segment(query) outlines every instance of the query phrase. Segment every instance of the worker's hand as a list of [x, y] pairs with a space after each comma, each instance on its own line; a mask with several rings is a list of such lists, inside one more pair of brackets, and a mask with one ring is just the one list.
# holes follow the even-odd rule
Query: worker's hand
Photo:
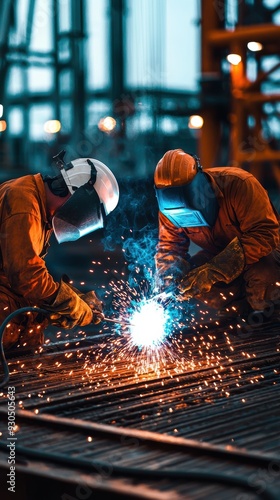
[[99, 300], [94, 291], [90, 291], [86, 293], [81, 292], [79, 289], [75, 288], [71, 282], [70, 283], [70, 279], [67, 275], [63, 274], [62, 279], [79, 297], [87, 303], [93, 312], [93, 317], [92, 321], [95, 325], [96, 324], [100, 323], [103, 319], [104, 318], [102, 302]]
[[165, 292], [167, 293], [173, 286], [174, 280], [172, 274], [162, 275], [157, 274], [155, 278], [155, 282], [154, 289], [155, 293], [160, 293]]
[[50, 316], [49, 317], [52, 324], [66, 329], [70, 329], [76, 326], [85, 326], [93, 322], [93, 312], [89, 305], [69, 286], [63, 281], [61, 281], [55, 300], [51, 304], [43, 303], [42, 307], [50, 312]]
[[174, 291], [176, 290], [178, 282], [180, 282], [183, 277], [189, 272], [190, 268], [190, 263], [184, 259], [178, 257], [171, 262], [167, 262], [161, 265], [157, 270], [155, 281], [155, 289], [158, 293]]
[[241, 274], [244, 268], [245, 262], [245, 258], [242, 245], [236, 236], [220, 253], [215, 256], [207, 263], [190, 271], [184, 279], [182, 279], [178, 287], [179, 291], [181, 294], [181, 300], [186, 300], [192, 297], [200, 296], [198, 295], [209, 292], [214, 284], [218, 282], [229, 284]]
[[103, 307], [102, 303], [98, 298], [94, 291], [90, 291], [80, 296], [80, 298], [86, 302], [92, 310], [93, 314], [93, 323], [96, 324], [100, 323], [104, 317], [103, 311]]
[[214, 271], [209, 264], [205, 264], [189, 272], [187, 276], [182, 279], [178, 285], [178, 289], [180, 294], [181, 294], [180, 299], [183, 300], [187, 300], [191, 298], [210, 291], [213, 285], [217, 280], [217, 275]]

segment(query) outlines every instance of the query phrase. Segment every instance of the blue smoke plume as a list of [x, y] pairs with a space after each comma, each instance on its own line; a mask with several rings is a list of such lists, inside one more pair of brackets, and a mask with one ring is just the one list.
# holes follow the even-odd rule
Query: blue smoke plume
[[[106, 251], [115, 251], [117, 247], [121, 248], [123, 257], [126, 263], [127, 276], [125, 280], [129, 288], [136, 292], [130, 298], [130, 303], [124, 304], [123, 299], [116, 302], [112, 296], [112, 305], [115, 312], [123, 307], [132, 314], [139, 309], [141, 301], [154, 296], [155, 290], [154, 283], [156, 246], [158, 241], [158, 207], [152, 181], [128, 181], [120, 183], [120, 199], [118, 207], [107, 218], [107, 223], [103, 233], [102, 243]], [[164, 305], [169, 317], [166, 334], [170, 334], [172, 330], [178, 326], [182, 317], [186, 317], [186, 310], [189, 311], [189, 305], [181, 303], [177, 306], [175, 294]]]
[[152, 180], [143, 180], [135, 182], [130, 180], [120, 183], [120, 198], [118, 207], [108, 217], [102, 241], [105, 250], [114, 251], [118, 246], [122, 248], [124, 258], [127, 263], [128, 273], [128, 281], [131, 286], [142, 279], [149, 281], [154, 273], [154, 258], [158, 236], [158, 218], [157, 220], [158, 209]]

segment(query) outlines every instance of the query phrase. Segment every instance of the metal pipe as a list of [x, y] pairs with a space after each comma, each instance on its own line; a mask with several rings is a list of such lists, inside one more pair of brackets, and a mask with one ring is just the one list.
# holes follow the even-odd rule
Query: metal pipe
[[218, 46], [222, 47], [229, 46], [235, 42], [246, 42], [257, 39], [260, 42], [267, 42], [271, 41], [274, 42], [279, 40], [280, 34], [280, 26], [275, 25], [268, 23], [266, 24], [257, 25], [242, 27], [237, 27], [234, 31], [213, 29], [207, 33], [207, 42], [213, 46]]

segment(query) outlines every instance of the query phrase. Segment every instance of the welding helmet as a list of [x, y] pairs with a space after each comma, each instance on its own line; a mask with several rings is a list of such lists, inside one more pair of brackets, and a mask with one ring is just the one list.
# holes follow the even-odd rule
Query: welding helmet
[[196, 155], [186, 153], [180, 149], [168, 151], [161, 159], [156, 166], [154, 177], [156, 195], [160, 211], [177, 227], [185, 227], [214, 226], [218, 214], [219, 206], [214, 191], [208, 178], [202, 170], [199, 159]]
[[52, 224], [55, 236], [59, 243], [76, 240], [85, 235], [103, 227], [106, 216], [113, 211], [117, 204], [119, 199], [119, 189], [117, 181], [110, 169], [100, 161], [92, 158], [79, 158], [67, 164], [63, 160], [65, 152], [63, 151], [55, 158], [62, 177], [71, 195], [64, 204], [59, 207], [52, 218]]

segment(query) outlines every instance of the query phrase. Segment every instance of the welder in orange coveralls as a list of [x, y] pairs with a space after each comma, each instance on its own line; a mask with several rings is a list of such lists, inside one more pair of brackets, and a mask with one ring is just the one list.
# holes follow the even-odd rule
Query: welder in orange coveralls
[[[159, 239], [155, 259], [158, 280], [163, 291], [176, 279], [179, 284], [180, 300], [187, 300], [191, 298], [204, 302], [224, 316], [239, 315], [243, 317], [251, 317], [253, 323], [261, 323], [268, 320], [278, 321], [280, 300], [280, 253], [279, 218], [269, 199], [266, 191], [252, 174], [236, 167], [217, 167], [203, 170], [197, 157], [178, 149], [166, 152], [156, 166], [154, 178], [157, 199], [159, 207]], [[191, 257], [189, 253], [190, 240], [202, 249]]]
[[[67, 164], [63, 160], [65, 152], [61, 152], [56, 159], [60, 175], [43, 178], [41, 174], [29, 175], [5, 182], [0, 187], [0, 323], [15, 309], [30, 306], [38, 306], [49, 311], [49, 322], [67, 329], [99, 322], [102, 318], [102, 305], [93, 291], [83, 294], [63, 281], [56, 282], [48, 271], [44, 260], [50, 236], [53, 230], [59, 243], [75, 240], [103, 226], [105, 217], [113, 210], [118, 202], [119, 191], [117, 182], [110, 169], [98, 160], [81, 158]], [[4, 347], [8, 348], [25, 345], [32, 348], [41, 344], [43, 340], [43, 329], [40, 316], [33, 313], [29, 315], [15, 316], [7, 326], [4, 335]]]

